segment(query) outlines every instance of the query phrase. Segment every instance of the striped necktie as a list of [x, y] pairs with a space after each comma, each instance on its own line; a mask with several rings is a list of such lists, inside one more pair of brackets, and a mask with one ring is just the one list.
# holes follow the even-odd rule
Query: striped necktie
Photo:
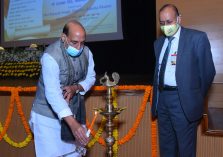
[[164, 86], [164, 77], [167, 61], [168, 57], [171, 47], [171, 43], [174, 38], [175, 37], [169, 37], [168, 40], [168, 45], [165, 51], [162, 61], [159, 74], [159, 87], [163, 88]]

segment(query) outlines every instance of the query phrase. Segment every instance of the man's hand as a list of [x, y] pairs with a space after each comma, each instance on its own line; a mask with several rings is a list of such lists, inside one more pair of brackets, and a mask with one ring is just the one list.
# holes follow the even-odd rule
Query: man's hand
[[69, 103], [72, 98], [76, 93], [77, 90], [79, 90], [77, 85], [72, 85], [70, 86], [65, 86], [62, 88], [63, 92], [64, 99]]
[[74, 116], [67, 116], [69, 117], [65, 117], [64, 119], [67, 123], [71, 129], [74, 136], [80, 143], [81, 144], [84, 146], [89, 142], [89, 138], [86, 136], [86, 132], [87, 132], [85, 128], [76, 121], [77, 120], [72, 117]]
[[89, 139], [86, 135], [87, 131], [86, 130], [83, 126], [79, 125], [81, 126], [76, 130], [77, 129], [72, 130], [73, 133], [75, 137], [80, 143], [81, 145], [86, 146], [89, 141]]

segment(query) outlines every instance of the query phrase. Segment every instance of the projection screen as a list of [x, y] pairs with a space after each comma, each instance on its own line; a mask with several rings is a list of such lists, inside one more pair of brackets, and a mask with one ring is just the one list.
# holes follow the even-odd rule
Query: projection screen
[[122, 31], [121, 16], [121, 4], [120, 0], [2, 0], [1, 3], [1, 22], [1, 45], [6, 47], [21, 46], [26, 46], [31, 43], [42, 44], [46, 45], [56, 40], [61, 34], [62, 29], [65, 23], [71, 19], [75, 19], [82, 23], [86, 30], [87, 34], [87, 41], [94, 41], [117, 40], [123, 39]]

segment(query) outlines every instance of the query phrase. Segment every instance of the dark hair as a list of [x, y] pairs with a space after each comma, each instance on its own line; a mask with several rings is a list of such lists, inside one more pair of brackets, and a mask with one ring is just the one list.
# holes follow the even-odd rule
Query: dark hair
[[176, 6], [172, 4], [167, 4], [163, 5], [159, 11], [159, 13], [163, 11], [165, 8], [169, 7], [173, 8], [176, 14], [176, 16], [179, 16], [180, 14]]
[[71, 23], [76, 24], [83, 28], [84, 32], [85, 30], [83, 26], [79, 21], [75, 20], [71, 20], [69, 21], [64, 25], [63, 30], [63, 32], [67, 37], [69, 33], [69, 26], [67, 26]]

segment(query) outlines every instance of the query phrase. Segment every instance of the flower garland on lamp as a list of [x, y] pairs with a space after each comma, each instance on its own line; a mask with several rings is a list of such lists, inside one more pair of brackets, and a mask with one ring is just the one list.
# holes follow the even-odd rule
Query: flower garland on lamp
[[[121, 145], [129, 141], [135, 135], [137, 128], [138, 128], [144, 113], [146, 108], [147, 101], [151, 93], [151, 91], [152, 87], [150, 86], [137, 85], [135, 86], [119, 86], [115, 88], [118, 90], [145, 90], [145, 91], [141, 105], [135, 121], [132, 128], [130, 128], [128, 132], [122, 139], [118, 140], [118, 145]], [[96, 86], [92, 89], [95, 90], [101, 91], [106, 90], [106, 88], [102, 86]], [[105, 142], [103, 138], [98, 136], [97, 137], [98, 141], [101, 145], [105, 146]], [[92, 133], [93, 137], [95, 136], [95, 133], [92, 129], [91, 135]], [[101, 134], [103, 131], [100, 127], [99, 129]], [[97, 132], [96, 134], [98, 135], [99, 133]], [[96, 140], [93, 138], [94, 142]]]
[[[114, 118], [115, 123], [113, 133], [113, 135], [115, 142], [113, 146], [113, 157], [117, 157], [118, 155], [118, 116], [117, 114]], [[114, 88], [112, 88], [112, 90], [113, 104], [114, 108], [118, 108], [117, 98], [117, 94]]]
[[[91, 148], [98, 140], [104, 130], [105, 123], [106, 121], [106, 119], [103, 115], [100, 126], [96, 133], [92, 130], [91, 133], [93, 136], [93, 137], [87, 145], [88, 148]], [[87, 127], [89, 128], [90, 125], [88, 121], [87, 122]]]
[[[94, 136], [90, 142], [88, 143], [87, 147], [89, 148], [91, 147], [97, 142], [101, 135], [104, 130], [104, 127], [106, 122], [106, 118], [103, 116], [100, 127], [99, 128], [97, 132], [98, 133], [92, 133]], [[117, 157], [118, 155], [118, 130], [117, 125], [116, 125], [113, 131], [113, 136], [115, 140], [115, 142], [113, 146], [113, 157]], [[114, 108], [117, 108], [118, 107], [117, 100], [117, 95], [113, 87], [112, 90], [113, 104]], [[118, 116], [115, 116], [114, 121], [118, 122]], [[87, 122], [87, 126], [89, 130], [89, 122]], [[105, 143], [102, 144], [105, 146]]]

